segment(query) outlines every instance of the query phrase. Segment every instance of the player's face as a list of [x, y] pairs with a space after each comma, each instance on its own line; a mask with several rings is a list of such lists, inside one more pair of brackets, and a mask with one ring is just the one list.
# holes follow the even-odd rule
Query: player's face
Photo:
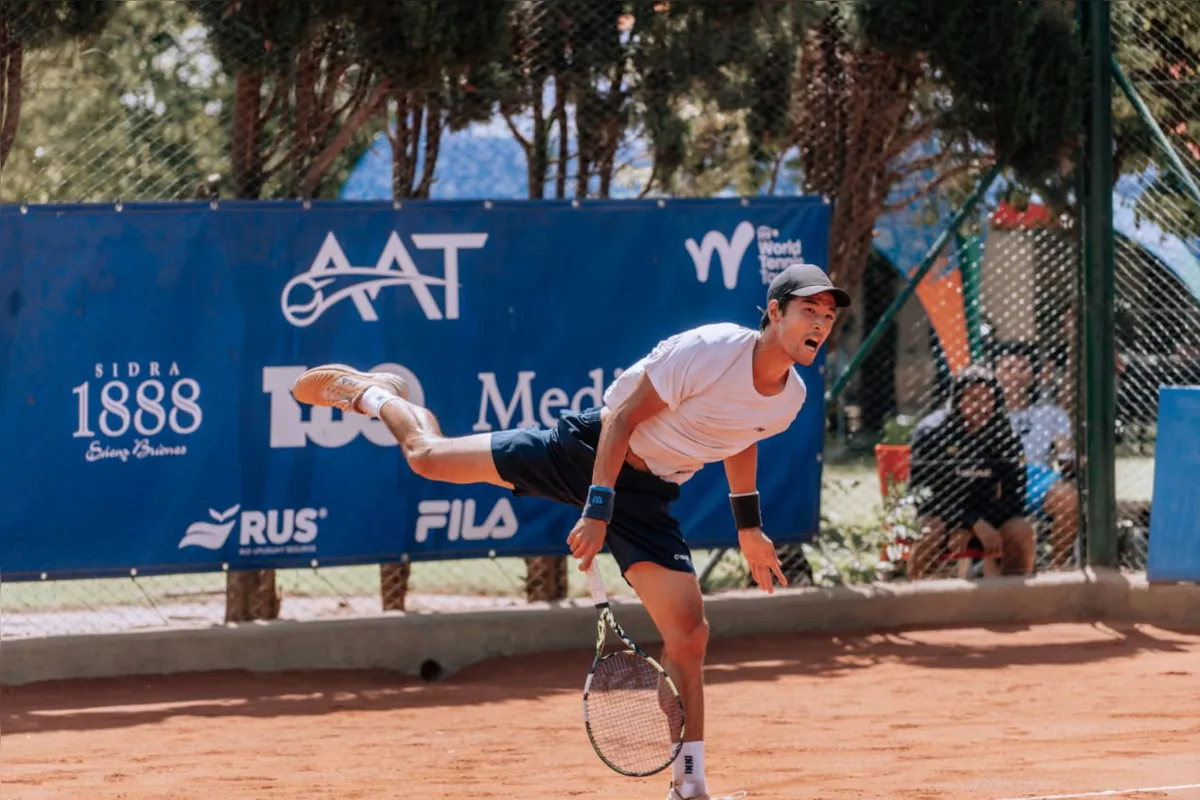
[[822, 293], [814, 296], [794, 299], [788, 304], [785, 314], [779, 319], [779, 336], [782, 346], [795, 363], [805, 366], [811, 365], [830, 332], [836, 318], [836, 302], [830, 293]]

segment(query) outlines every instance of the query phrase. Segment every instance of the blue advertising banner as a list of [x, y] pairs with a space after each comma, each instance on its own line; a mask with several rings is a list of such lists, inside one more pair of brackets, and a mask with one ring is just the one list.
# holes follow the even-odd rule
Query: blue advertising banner
[[1147, 577], [1152, 582], [1181, 582], [1200, 583], [1200, 500], [1195, 489], [1196, 466], [1200, 464], [1200, 386], [1162, 386], [1159, 391], [1156, 445], [1154, 459], [1153, 512], [1151, 516], [1147, 562]]
[[[561, 409], [594, 407], [613, 378], [670, 334], [716, 320], [756, 326], [769, 278], [795, 260], [826, 266], [829, 208], [819, 197], [739, 200], [570, 202], [429, 202], [397, 208], [389, 203], [246, 203], [0, 208], [0, 395], [5, 456], [0, 465], [6, 507], [0, 525], [0, 577], [7, 580], [159, 573], [471, 557], [567, 554], [565, 539], [579, 511], [485, 485], [443, 485], [414, 476], [382, 422], [296, 403], [289, 388], [304, 369], [328, 361], [403, 374], [448, 435], [480, 434], [518, 426], [551, 426]], [[793, 428], [761, 445], [759, 476], [766, 530], [778, 541], [804, 540], [817, 530], [823, 422], [821, 362], [799, 371], [810, 388], [807, 402]], [[676, 510], [692, 546], [736, 546], [723, 469], [714, 464], [686, 484]]]

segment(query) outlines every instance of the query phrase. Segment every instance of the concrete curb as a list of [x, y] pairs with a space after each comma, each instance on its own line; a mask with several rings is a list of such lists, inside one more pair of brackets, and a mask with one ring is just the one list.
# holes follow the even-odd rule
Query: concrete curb
[[[39, 681], [224, 670], [273, 671], [320, 669], [388, 669], [415, 676], [429, 659], [449, 673], [486, 658], [593, 647], [595, 612], [585, 600], [572, 602], [459, 613], [390, 614], [307, 622], [278, 621], [197, 629], [19, 639], [0, 644], [0, 684], [15, 685]], [[757, 590], [724, 593], [705, 599], [713, 639], [753, 634], [1009, 623], [1023, 624], [1114, 619], [1178, 626], [1200, 626], [1200, 585], [1150, 586], [1143, 577], [1107, 570], [1088, 570], [979, 581], [944, 580], [828, 589], [790, 589], [768, 596]], [[614, 612], [635, 641], [648, 645], [660, 641], [640, 602], [614, 600]]]
[[1142, 622], [1168, 627], [1200, 628], [1200, 584], [1151, 584], [1144, 574], [1123, 574], [1113, 571], [1104, 571], [1096, 576], [1097, 587], [1104, 587], [1097, 593], [1100, 615], [1102, 619]]

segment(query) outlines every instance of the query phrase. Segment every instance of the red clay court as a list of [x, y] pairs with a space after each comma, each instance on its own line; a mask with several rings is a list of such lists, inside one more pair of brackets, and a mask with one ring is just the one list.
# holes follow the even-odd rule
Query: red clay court
[[[705, 757], [711, 790], [719, 795], [741, 789], [751, 798], [942, 798], [958, 800], [1107, 797], [1200, 799], [1200, 634], [1148, 626], [1093, 623], [834, 635], [767, 636], [714, 641], [706, 676], [711, 700]], [[384, 797], [608, 800], [665, 797], [668, 772], [648, 779], [626, 779], [605, 768], [591, 750], [581, 724], [580, 686], [592, 653], [581, 651], [483, 662], [433, 685], [387, 673], [212, 674], [55, 683], [3, 688], [1, 796], [7, 800], [121, 800], [371, 799]]]

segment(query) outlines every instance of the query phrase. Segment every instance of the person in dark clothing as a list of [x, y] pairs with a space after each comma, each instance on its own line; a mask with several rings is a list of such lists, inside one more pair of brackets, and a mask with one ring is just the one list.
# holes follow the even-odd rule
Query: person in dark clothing
[[948, 407], [927, 416], [913, 431], [909, 491], [918, 495], [918, 521], [922, 534], [913, 547], [908, 564], [909, 579], [923, 578], [948, 545], [953, 553], [972, 548], [984, 552], [984, 575], [1031, 573], [1033, 569], [1036, 535], [1031, 523], [1023, 516], [1026, 498], [1026, 474], [1023, 447], [1007, 416], [1002, 389], [989, 369], [973, 365], [955, 377]]

